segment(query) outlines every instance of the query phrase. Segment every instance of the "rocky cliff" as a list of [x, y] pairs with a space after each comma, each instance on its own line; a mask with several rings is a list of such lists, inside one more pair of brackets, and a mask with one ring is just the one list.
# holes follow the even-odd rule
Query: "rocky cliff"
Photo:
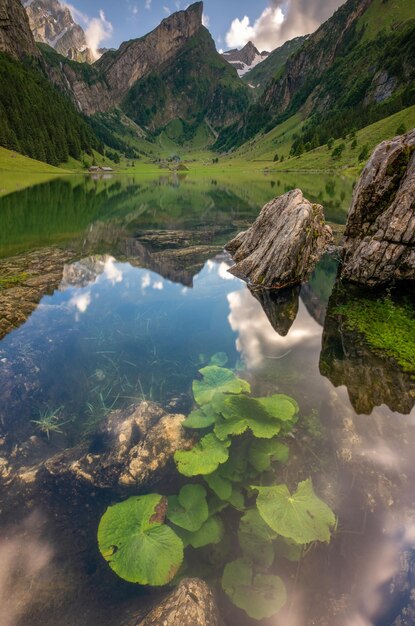
[[98, 112], [105, 112], [121, 103], [132, 87], [152, 72], [156, 72], [183, 49], [191, 38], [202, 28], [203, 3], [199, 2], [192, 5], [185, 10], [173, 14], [161, 22], [159, 26], [146, 36], [123, 43], [117, 51], [111, 50], [105, 53], [93, 66], [72, 62], [50, 49], [42, 48], [43, 54], [47, 62], [49, 78], [70, 95], [78, 108], [87, 115], [92, 115]]
[[39, 57], [39, 53], [36, 47], [26, 14], [24, 9], [18, 0], [0, 0], [0, 52], [4, 52], [15, 58], [21, 59], [27, 56]]
[[281, 114], [288, 109], [295, 95], [303, 88], [311, 92], [311, 87], [318, 79], [333, 63], [338, 54], [342, 51], [350, 38], [357, 21], [372, 2], [372, 0], [348, 0], [339, 10], [312, 35], [308, 39], [300, 49], [288, 59], [283, 75], [279, 78], [274, 79], [268, 86], [263, 95], [261, 102], [271, 114], [276, 116]]
[[222, 57], [235, 68], [240, 76], [244, 76], [248, 73], [255, 67], [269, 56], [269, 52], [265, 51], [260, 53], [253, 43], [250, 41], [241, 49], [236, 49], [227, 51], [222, 53]]
[[57, 0], [23, 0], [23, 4], [26, 10], [29, 19], [29, 23], [36, 42], [47, 43], [59, 53], [71, 59], [81, 62], [85, 61], [91, 63], [95, 60], [94, 55], [87, 45], [85, 33], [81, 26], [74, 21], [71, 11], [67, 5], [62, 4]]
[[133, 85], [145, 76], [160, 67], [182, 49], [191, 37], [197, 33], [202, 27], [203, 2], [197, 2], [184, 11], [180, 11], [163, 20], [159, 26], [146, 36], [123, 43], [117, 51], [110, 51], [103, 55], [96, 65], [97, 69], [104, 74], [113, 95], [114, 102], [119, 103]]
[[188, 39], [182, 49], [169, 60], [134, 85], [124, 100], [122, 106], [126, 114], [140, 125], [152, 131], [162, 128], [177, 119], [177, 124], [182, 126], [178, 134], [189, 140], [204, 119], [216, 131], [239, 118], [250, 103], [248, 89], [238, 77], [235, 71], [217, 52], [212, 38], [206, 28], [202, 27]]
[[358, 283], [374, 286], [398, 280], [415, 280], [415, 129], [406, 134], [381, 143], [376, 149], [366, 166], [355, 189], [346, 227], [342, 274], [342, 278]]

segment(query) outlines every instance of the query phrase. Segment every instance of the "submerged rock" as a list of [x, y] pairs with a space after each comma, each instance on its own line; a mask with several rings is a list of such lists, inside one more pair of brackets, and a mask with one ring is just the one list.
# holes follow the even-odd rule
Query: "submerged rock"
[[308, 201], [299, 189], [295, 189], [273, 200], [264, 206], [254, 224], [246, 231], [241, 233], [226, 245], [226, 249], [231, 253], [236, 263], [229, 271], [236, 276], [256, 285], [266, 288], [279, 288], [297, 285], [305, 281], [332, 239], [332, 229], [325, 224], [322, 206]]
[[341, 277], [350, 281], [371, 286], [387, 283], [396, 280], [415, 280], [415, 129], [403, 135], [379, 144], [366, 166], [355, 189], [346, 229]]
[[148, 614], [144, 620], [136, 623], [136, 626], [219, 626], [223, 623], [220, 617], [212, 591], [205, 582], [199, 579], [183, 579], [175, 590]]
[[153, 485], [165, 476], [173, 459], [174, 452], [179, 449], [189, 449], [193, 444], [193, 440], [182, 426], [185, 415], [165, 413], [157, 404], [145, 401], [126, 412], [115, 411], [110, 414], [96, 434], [92, 443], [83, 443], [57, 454], [46, 461], [42, 467], [49, 475], [60, 478], [71, 478], [96, 488], [132, 488], [136, 491]]

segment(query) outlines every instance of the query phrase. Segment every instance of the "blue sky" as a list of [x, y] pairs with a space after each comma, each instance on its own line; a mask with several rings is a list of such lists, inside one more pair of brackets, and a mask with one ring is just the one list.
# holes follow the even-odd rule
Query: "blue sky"
[[[204, 0], [205, 23], [214, 37], [218, 48], [242, 47], [251, 38], [260, 50], [273, 49], [288, 39], [314, 31], [345, 0]], [[122, 41], [141, 36], [154, 28], [170, 13], [185, 8], [188, 4], [188, 0], [69, 0], [67, 3], [78, 22], [95, 37], [95, 46], [99, 38], [99, 46], [118, 47]]]

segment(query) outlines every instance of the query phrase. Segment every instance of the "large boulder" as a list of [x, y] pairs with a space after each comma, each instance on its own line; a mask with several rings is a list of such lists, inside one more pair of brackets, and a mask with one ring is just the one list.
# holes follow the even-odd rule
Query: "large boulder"
[[199, 579], [193, 579], [187, 578], [182, 580], [176, 589], [170, 594], [146, 616], [144, 620], [140, 621], [136, 626], [219, 626], [223, 623], [220, 618], [214, 597], [212, 592], [206, 583]]
[[225, 246], [232, 255], [236, 263], [229, 271], [236, 276], [250, 283], [267, 289], [294, 286], [305, 281], [332, 239], [332, 231], [325, 223], [322, 206], [309, 202], [298, 188], [273, 200], [264, 206], [254, 224], [246, 231], [241, 233]]
[[374, 286], [397, 280], [415, 280], [415, 129], [403, 135], [379, 144], [366, 166], [355, 189], [346, 229], [343, 256], [342, 278], [365, 285]]
[[173, 472], [173, 456], [177, 449], [189, 449], [195, 443], [192, 437], [182, 426], [185, 415], [167, 413], [155, 403], [144, 401], [126, 411], [113, 411], [107, 418], [91, 442], [85, 442], [57, 454], [52, 457], [39, 467], [42, 477], [52, 476], [56, 478], [74, 481], [97, 488], [107, 488], [124, 490], [133, 489], [134, 493], [154, 485]]

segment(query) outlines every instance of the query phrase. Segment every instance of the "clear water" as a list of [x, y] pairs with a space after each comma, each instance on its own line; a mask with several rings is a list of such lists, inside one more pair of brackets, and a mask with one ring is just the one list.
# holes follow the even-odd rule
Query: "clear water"
[[[57, 181], [0, 199], [0, 258], [54, 245], [73, 252], [73, 261], [65, 266], [61, 283], [43, 298], [27, 320], [0, 340], [0, 458], [40, 434], [35, 422], [43, 412], [59, 410], [62, 417], [62, 433], [52, 433], [47, 443], [51, 455], [89, 437], [108, 410], [145, 398], [186, 411], [191, 407], [191, 380], [215, 352], [226, 352], [229, 367], [237, 367], [250, 382], [255, 396], [283, 392], [297, 398], [302, 418], [289, 442], [292, 458], [281, 480], [293, 485], [311, 475], [318, 493], [329, 502], [338, 517], [338, 527], [331, 544], [315, 547], [297, 564], [281, 564], [280, 572], [289, 590], [286, 609], [265, 623], [274, 626], [400, 626], [405, 622], [393, 622], [408, 603], [414, 582], [415, 506], [413, 451], [415, 442], [414, 381], [391, 360], [375, 354], [360, 336], [346, 331], [339, 322], [332, 293], [337, 271], [336, 261], [324, 257], [307, 285], [263, 306], [242, 282], [226, 272], [231, 263], [222, 245], [255, 217], [264, 202], [293, 186], [300, 186], [311, 199], [323, 201], [330, 221], [344, 224], [352, 182], [303, 176], [301, 181], [259, 176], [248, 182], [165, 178], [145, 182], [131, 179]], [[96, 548], [96, 527], [104, 508], [119, 497], [111, 493], [95, 494], [84, 488], [75, 493], [61, 482], [44, 490], [28, 485], [23, 493], [4, 488], [0, 501], [0, 594], [2, 626], [70, 626], [128, 624], [150, 598], [151, 592], [120, 581], [103, 562]], [[221, 597], [220, 603], [227, 626], [255, 623]], [[39, 460], [29, 445], [27, 466]]]

